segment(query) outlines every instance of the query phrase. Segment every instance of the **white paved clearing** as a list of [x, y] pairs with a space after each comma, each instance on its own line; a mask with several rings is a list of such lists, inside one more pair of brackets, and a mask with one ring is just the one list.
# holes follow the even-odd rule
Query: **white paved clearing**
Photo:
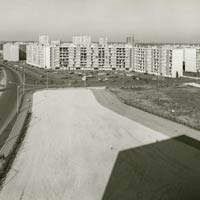
[[92, 93], [89, 89], [66, 89], [64, 90], [53, 90], [37, 92], [34, 95], [32, 120], [23, 144], [5, 181], [4, 187], [0, 193], [0, 200], [47, 200], [99, 200], [101, 199], [118, 153], [121, 150], [138, 146], [167, 138], [166, 136], [143, 126], [137, 123], [115, 113], [105, 108], [98, 103]]

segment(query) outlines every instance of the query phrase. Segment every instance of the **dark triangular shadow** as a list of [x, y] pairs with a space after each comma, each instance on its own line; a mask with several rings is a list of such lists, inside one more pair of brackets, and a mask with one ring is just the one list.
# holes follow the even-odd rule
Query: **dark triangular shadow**
[[182, 136], [159, 142], [123, 151], [119, 153], [109, 180], [102, 199], [105, 200], [200, 200], [200, 142], [184, 135]]

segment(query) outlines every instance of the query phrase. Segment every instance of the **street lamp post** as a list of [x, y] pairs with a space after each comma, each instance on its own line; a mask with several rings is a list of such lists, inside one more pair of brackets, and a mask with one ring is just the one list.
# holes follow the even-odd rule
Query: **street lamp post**
[[19, 96], [19, 91], [18, 91], [20, 87], [18, 84], [11, 82], [9, 82], [7, 83], [12, 84], [16, 86], [16, 93], [17, 97], [16, 110], [17, 115], [19, 112], [19, 98], [18, 100]]
[[48, 71], [46, 67], [46, 77], [47, 81], [46, 79], [46, 86], [48, 90], [48, 84], [49, 86], [48, 81]]
[[125, 86], [125, 72], [123, 72], [123, 89]]
[[23, 88], [22, 92], [23, 90], [23, 94], [24, 96], [25, 86], [25, 66], [23, 66]]

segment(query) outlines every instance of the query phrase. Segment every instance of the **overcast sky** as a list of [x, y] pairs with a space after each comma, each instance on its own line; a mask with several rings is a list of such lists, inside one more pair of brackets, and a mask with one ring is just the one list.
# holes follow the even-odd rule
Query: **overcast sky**
[[86, 34], [91, 35], [93, 40], [95, 40], [100, 36], [107, 35], [110, 41], [124, 41], [126, 36], [131, 34], [135, 34], [136, 39], [142, 42], [200, 42], [200, 0], [0, 0], [0, 40], [37, 40], [39, 34], [49, 34], [52, 39], [58, 39], [71, 41], [72, 36]]

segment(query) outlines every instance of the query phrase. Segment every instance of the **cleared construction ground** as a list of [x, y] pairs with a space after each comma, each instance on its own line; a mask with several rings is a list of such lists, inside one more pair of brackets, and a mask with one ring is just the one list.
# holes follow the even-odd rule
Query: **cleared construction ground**
[[140, 146], [158, 141], [167, 139], [168, 136], [144, 126], [120, 115], [106, 108], [99, 104], [90, 89], [64, 89], [62, 90], [52, 90], [36, 92], [33, 99], [33, 114], [27, 134], [10, 171], [7, 176], [3, 188], [0, 193], [0, 200], [27, 199], [35, 199], [40, 200], [47, 199], [60, 200], [64, 199], [89, 200], [101, 200], [119, 152], [131, 148]]
[[[177, 160], [174, 153], [174, 149], [170, 150], [165, 144], [166, 152], [173, 157], [165, 156], [165, 150], [159, 151], [157, 147], [153, 150], [151, 154], [145, 153], [146, 162], [136, 160], [136, 165], [126, 167], [124, 159], [122, 159], [121, 165], [118, 163], [119, 157], [124, 150], [135, 148], [139, 148], [145, 145], [159, 144], [159, 141], [164, 141], [175, 135], [176, 131], [182, 125], [174, 125], [169, 129], [173, 129], [172, 135], [165, 134], [167, 130], [164, 124], [171, 123], [166, 120], [160, 124], [154, 126], [149, 119], [145, 118], [146, 122], [142, 123], [136, 122], [137, 116], [141, 119], [142, 113], [133, 111], [130, 116], [131, 108], [125, 110], [122, 103], [121, 104], [116, 100], [111, 101], [109, 105], [104, 100], [110, 96], [104, 90], [98, 89], [90, 90], [92, 89], [61, 89], [57, 90], [40, 91], [35, 93], [33, 99], [32, 119], [24, 141], [7, 176], [0, 194], [0, 200], [26, 199], [30, 200], [34, 199], [41, 200], [47, 199], [56, 200], [86, 200], [115, 199], [126, 199], [138, 199], [138, 195], [134, 198], [129, 191], [129, 198], [122, 195], [125, 190], [119, 191], [121, 193], [113, 194], [112, 188], [117, 189], [122, 178], [115, 180], [116, 166], [120, 166], [120, 173], [124, 171], [126, 176], [133, 178], [125, 188], [131, 188], [137, 180], [137, 174], [141, 175], [140, 164], [150, 163], [154, 167], [151, 161], [152, 157], [156, 161], [161, 164], [163, 170], [165, 167], [164, 163], [170, 159], [171, 168], [184, 165], [184, 174], [188, 174], [188, 169], [192, 173], [193, 166], [199, 167], [198, 159], [193, 163], [186, 160], [191, 167], [187, 167], [184, 160], [184, 153], [179, 153], [183, 156]], [[165, 179], [160, 179], [156, 177], [159, 167], [157, 167], [150, 176], [150, 178], [154, 177], [154, 183], [162, 183]], [[144, 174], [142, 180], [147, 184], [152, 182]], [[195, 136], [199, 133], [186, 127], [186, 132], [191, 131]], [[200, 158], [199, 151], [195, 149], [195, 158]], [[190, 147], [190, 154], [187, 158], [193, 156], [193, 147]], [[129, 155], [130, 160], [129, 164], [134, 163], [134, 159]], [[141, 192], [143, 185], [136, 184]], [[118, 105], [118, 110], [114, 109], [114, 104]], [[160, 118], [152, 118], [155, 123], [157, 119], [164, 120]], [[139, 155], [136, 150], [135, 159]], [[136, 174], [136, 179], [131, 175]], [[142, 168], [144, 171], [145, 167], [143, 164]], [[195, 173], [200, 171], [194, 169]], [[125, 184], [128, 179], [123, 180]], [[181, 178], [181, 171], [178, 176]], [[142, 156], [137, 159], [142, 160]], [[117, 196], [119, 194], [118, 198], [112, 198]], [[179, 171], [183, 168], [179, 167]]]

